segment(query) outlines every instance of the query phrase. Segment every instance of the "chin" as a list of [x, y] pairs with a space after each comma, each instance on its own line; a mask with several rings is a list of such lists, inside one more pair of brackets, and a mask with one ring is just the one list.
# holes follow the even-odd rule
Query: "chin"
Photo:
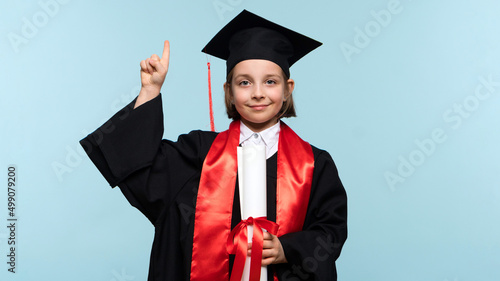
[[278, 122], [278, 120], [271, 119], [261, 120], [252, 120], [244, 119], [249, 127], [259, 128], [266, 127], [264, 128], [270, 127]]

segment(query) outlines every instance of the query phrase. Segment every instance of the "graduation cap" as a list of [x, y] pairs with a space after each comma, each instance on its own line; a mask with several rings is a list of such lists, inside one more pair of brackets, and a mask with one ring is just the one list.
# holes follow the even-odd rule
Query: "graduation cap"
[[253, 59], [263, 59], [271, 61], [279, 65], [283, 70], [287, 77], [290, 77], [289, 67], [308, 53], [323, 44], [322, 43], [284, 27], [267, 20], [246, 10], [245, 9], [218, 32], [204, 48], [202, 51], [210, 55], [226, 60], [227, 70], [228, 74], [236, 64], [244, 60]]

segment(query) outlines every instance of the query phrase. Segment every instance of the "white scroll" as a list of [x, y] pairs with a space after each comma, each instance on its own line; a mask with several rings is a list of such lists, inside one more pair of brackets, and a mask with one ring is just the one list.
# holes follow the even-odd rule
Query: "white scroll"
[[[266, 202], [266, 148], [262, 145], [250, 145], [242, 147], [237, 147], [238, 170], [241, 216], [244, 221], [250, 217], [256, 218], [259, 217], [267, 217]], [[242, 278], [243, 281], [248, 281], [250, 273], [250, 265], [251, 257], [247, 256]], [[267, 280], [267, 266], [262, 266], [260, 280], [262, 281]], [[248, 236], [248, 242], [251, 243], [253, 235], [253, 226], [247, 226]]]

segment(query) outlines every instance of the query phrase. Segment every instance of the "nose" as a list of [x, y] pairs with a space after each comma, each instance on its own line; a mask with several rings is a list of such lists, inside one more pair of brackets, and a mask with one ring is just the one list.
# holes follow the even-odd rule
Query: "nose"
[[262, 90], [262, 86], [258, 85], [257, 85], [252, 93], [252, 98], [255, 99], [259, 100], [265, 98], [265, 93], [263, 88]]

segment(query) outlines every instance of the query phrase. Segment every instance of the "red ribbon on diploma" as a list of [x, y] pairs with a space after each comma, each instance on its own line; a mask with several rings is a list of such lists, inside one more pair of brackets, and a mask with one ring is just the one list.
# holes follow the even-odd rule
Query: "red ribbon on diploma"
[[246, 259], [248, 247], [248, 242], [247, 225], [253, 225], [252, 248], [250, 270], [250, 281], [260, 281], [261, 265], [263, 246], [263, 233], [262, 228], [267, 230], [270, 233], [276, 235], [279, 226], [275, 222], [269, 221], [264, 217], [255, 218], [250, 217], [246, 220], [242, 220], [231, 232], [227, 241], [227, 249], [229, 254], [236, 254], [231, 276], [230, 281], [240, 281], [242, 277]]

